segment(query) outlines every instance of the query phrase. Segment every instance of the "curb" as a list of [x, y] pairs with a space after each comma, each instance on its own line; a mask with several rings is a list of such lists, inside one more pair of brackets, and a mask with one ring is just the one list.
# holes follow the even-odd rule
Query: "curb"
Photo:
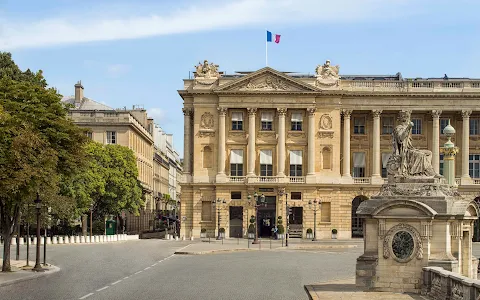
[[201, 255], [217, 253], [240, 252], [256, 251], [260, 251], [261, 250], [254, 249], [221, 249], [217, 250], [211, 250], [195, 252], [196, 251], [178, 251], [173, 254], [180, 255]]
[[252, 247], [253, 248], [248, 248], [226, 249], [219, 249], [200, 251], [178, 251], [173, 254], [180, 255], [201, 255], [219, 253], [239, 252], [258, 251], [266, 251], [299, 250], [324, 249], [346, 249], [357, 248], [357, 245], [313, 245], [311, 246], [289, 247], [281, 247], [270, 249], [268, 248], [260, 249]]
[[51, 265], [48, 271], [39, 273], [36, 273], [32, 271], [25, 271], [27, 270], [17, 271], [18, 272], [32, 273], [30, 275], [19, 278], [14, 279], [2, 282], [0, 282], [0, 287], [11, 285], [19, 282], [26, 281], [37, 278], [49, 275], [57, 272], [61, 269], [55, 266]]
[[310, 246], [302, 246], [284, 247], [280, 247], [280, 249], [288, 249], [297, 250], [316, 249], [345, 249], [358, 248], [358, 245], [312, 245]]
[[315, 292], [314, 291], [311, 285], [304, 285], [304, 288], [307, 294], [309, 300], [319, 300], [319, 298]]

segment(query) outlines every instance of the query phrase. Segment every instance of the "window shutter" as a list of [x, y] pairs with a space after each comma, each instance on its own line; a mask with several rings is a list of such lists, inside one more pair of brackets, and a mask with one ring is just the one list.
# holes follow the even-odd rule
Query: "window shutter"
[[264, 122], [273, 122], [273, 113], [269, 112], [263, 112], [261, 115], [261, 121]]
[[274, 164], [271, 162], [273, 161], [272, 156], [272, 150], [261, 150], [260, 153], [260, 164], [265, 164], [270, 165]]
[[291, 150], [290, 153], [290, 165], [302, 165], [302, 151], [300, 150]]
[[365, 167], [365, 152], [357, 152], [353, 153], [353, 159], [354, 167]]
[[234, 149], [236, 150], [231, 150], [230, 157], [230, 163], [233, 164], [243, 164], [243, 150], [241, 149]]
[[232, 112], [232, 121], [243, 121], [243, 113], [239, 112]]
[[303, 120], [302, 113], [298, 112], [294, 112], [293, 114], [292, 112], [291, 121], [294, 122], [302, 122]]

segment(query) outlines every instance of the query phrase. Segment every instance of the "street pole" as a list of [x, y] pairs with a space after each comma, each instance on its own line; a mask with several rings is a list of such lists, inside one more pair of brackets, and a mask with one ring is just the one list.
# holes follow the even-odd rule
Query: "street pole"
[[288, 199], [288, 195], [289, 194], [285, 193], [286, 205], [287, 214], [286, 223], [286, 231], [285, 238], [286, 236], [285, 242], [285, 246], [288, 247], [289, 228], [289, 214]]
[[40, 213], [41, 205], [41, 201], [39, 197], [39, 195], [37, 192], [37, 197], [35, 201], [36, 205], [36, 218], [37, 223], [36, 234], [37, 239], [36, 252], [36, 260], [34, 268], [31, 270], [38, 272], [42, 272], [44, 271], [40, 264], [40, 242], [41, 238], [40, 233], [40, 217], [41, 211]]
[[27, 234], [26, 249], [27, 253], [26, 254], [26, 266], [29, 266], [29, 246], [30, 242], [29, 227], [29, 222], [27, 222]]
[[316, 241], [316, 211], [317, 213], [316, 205], [316, 201], [314, 201], [314, 236], [312, 241]]
[[43, 265], [46, 266], [46, 257], [47, 241], [47, 225], [44, 230], [44, 244], [43, 261]]
[[[257, 244], [258, 242], [258, 206], [259, 205], [255, 204], [255, 237], [253, 242], [251, 243], [253, 244]], [[255, 201], [256, 203], [256, 198]]]
[[221, 239], [220, 232], [220, 206], [218, 203], [217, 208], [217, 229], [218, 227], [217, 232], [217, 240], [220, 240]]
[[93, 219], [92, 214], [93, 216], [93, 208], [91, 208], [90, 211], [90, 241], [92, 244], [92, 240], [93, 224]]
[[16, 258], [17, 262], [19, 260], [20, 250], [20, 227], [21, 213], [20, 211], [19, 216], [17, 222], [17, 229], [16, 246]]

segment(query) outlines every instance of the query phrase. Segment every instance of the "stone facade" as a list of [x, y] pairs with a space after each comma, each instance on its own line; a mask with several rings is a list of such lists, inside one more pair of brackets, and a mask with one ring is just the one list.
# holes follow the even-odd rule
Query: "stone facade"
[[[409, 109], [415, 125], [413, 143], [418, 148], [431, 150], [434, 170], [441, 171], [442, 164], [439, 148], [447, 140], [440, 131], [448, 118], [457, 131], [452, 139], [460, 147], [455, 168], [460, 192], [473, 200], [478, 194], [477, 189], [480, 179], [471, 177], [469, 171], [469, 154], [480, 153], [480, 134], [475, 127], [470, 134], [470, 125], [475, 126], [480, 115], [476, 110], [480, 94], [480, 80], [460, 79], [403, 79], [400, 74], [389, 76], [351, 76], [339, 74], [339, 66], [333, 66], [328, 62], [317, 67], [315, 76], [280, 72], [268, 67], [252, 72], [243, 72], [227, 76], [218, 71], [218, 66], [206, 62], [197, 66], [194, 79], [184, 79], [184, 88], [178, 91], [184, 102], [184, 164], [185, 180], [182, 186], [182, 235], [199, 237], [202, 227], [213, 233], [218, 230], [216, 208], [206, 208], [213, 199], [225, 199], [227, 204], [220, 207], [220, 227], [226, 228], [226, 236], [238, 234], [238, 229], [245, 236], [249, 218], [255, 213], [252, 204], [247, 201], [247, 195], [257, 192], [271, 198], [273, 203], [258, 219], [268, 219], [271, 226], [279, 215], [286, 219], [285, 196], [279, 196], [279, 191], [285, 187], [289, 206], [293, 207], [295, 217], [291, 216], [291, 230], [299, 230], [304, 237], [308, 228], [314, 229], [314, 212], [308, 202], [318, 198], [322, 203], [316, 217], [317, 238], [330, 239], [332, 229], [338, 229], [338, 239], [349, 238], [357, 231], [360, 237], [363, 229], [362, 221], [352, 212], [360, 202], [378, 193], [386, 178], [386, 164], [392, 143], [391, 132], [397, 123], [398, 112]], [[231, 230], [236, 223], [237, 231]], [[477, 176], [476, 171], [472, 170], [472, 175]]]

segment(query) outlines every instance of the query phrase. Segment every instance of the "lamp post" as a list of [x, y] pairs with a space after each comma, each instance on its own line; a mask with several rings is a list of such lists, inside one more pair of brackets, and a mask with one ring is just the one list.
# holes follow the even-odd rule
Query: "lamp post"
[[226, 200], [224, 199], [222, 200], [218, 198], [217, 200], [212, 200], [212, 205], [216, 208], [217, 212], [217, 230], [218, 232], [216, 240], [221, 240], [222, 238], [220, 234], [220, 220], [221, 222], [220, 209], [221, 209], [220, 204], [226, 204]]
[[41, 243], [40, 228], [40, 222], [41, 206], [41, 202], [38, 192], [37, 195], [35, 202], [36, 206], [36, 219], [37, 223], [36, 234], [37, 239], [36, 250], [36, 260], [34, 268], [31, 270], [38, 272], [42, 272], [45, 270], [41, 267], [40, 262], [40, 247]]
[[[313, 210], [314, 212], [314, 236], [312, 240], [312, 241], [316, 241], [316, 215], [317, 211], [321, 209], [321, 200], [314, 199], [313, 202], [313, 209], [312, 206], [312, 201], [310, 200], [308, 204], [309, 204], [309, 208]], [[317, 207], [317, 203], [319, 204], [318, 209]]]
[[288, 195], [285, 191], [285, 188], [280, 188], [278, 192], [278, 193], [280, 197], [284, 195], [285, 195], [286, 216], [286, 221], [285, 240], [285, 246], [288, 247], [289, 228], [289, 215], [290, 215], [288, 203]]
[[[265, 200], [265, 196], [263, 194], [259, 196], [256, 191], [253, 196], [254, 200], [253, 204], [251, 201], [252, 197], [250, 194], [247, 197], [249, 204], [254, 206], [255, 210], [255, 234], [254, 241], [251, 243], [253, 244], [257, 244], [259, 243], [258, 238], [258, 207], [262, 206], [266, 206]], [[260, 203], [258, 203], [258, 201], [260, 198]]]
[[92, 239], [93, 233], [92, 235], [93, 231], [93, 203], [92, 206], [90, 208], [90, 243], [93, 243]]

